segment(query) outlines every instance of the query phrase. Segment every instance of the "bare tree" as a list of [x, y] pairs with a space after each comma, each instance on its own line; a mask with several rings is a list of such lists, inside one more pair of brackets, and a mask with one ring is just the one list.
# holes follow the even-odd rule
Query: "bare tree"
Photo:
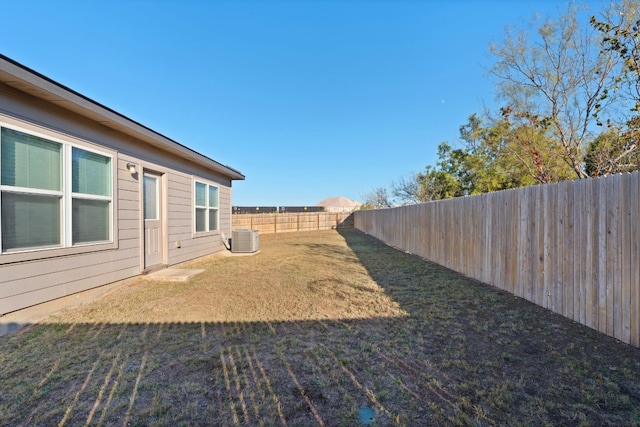
[[[585, 148], [593, 138], [593, 126], [597, 123], [593, 113], [609, 111], [605, 108], [617, 99], [611, 95], [616, 82], [616, 73], [620, 68], [620, 58], [611, 52], [601, 49], [602, 36], [594, 27], [579, 23], [579, 9], [571, 4], [565, 14], [557, 19], [533, 20], [528, 32], [515, 33], [507, 31], [505, 41], [490, 48], [492, 52], [498, 59], [491, 72], [499, 79], [498, 89], [500, 97], [506, 101], [507, 118], [517, 127], [533, 127], [547, 136], [544, 140], [553, 142], [552, 151], [569, 166], [577, 178], [587, 177], [583, 162]], [[522, 141], [528, 145], [528, 151], [532, 157], [541, 151], [535, 147], [536, 140]]]
[[616, 79], [617, 84], [614, 88], [616, 94], [626, 100], [628, 105], [626, 121], [622, 127], [609, 125], [609, 130], [591, 143], [586, 157], [586, 171], [593, 175], [604, 175], [640, 169], [640, 11], [640, 2], [636, 0], [625, 0], [618, 4], [615, 4], [598, 17], [592, 16], [590, 21], [591, 25], [603, 35], [601, 48], [603, 53], [614, 53], [622, 62], [622, 68]]
[[414, 173], [407, 177], [403, 177], [398, 181], [392, 183], [392, 195], [403, 202], [411, 204], [426, 202], [432, 200], [432, 199], [426, 190], [424, 173]]
[[365, 195], [363, 204], [361, 205], [361, 209], [376, 209], [390, 207], [392, 206], [388, 193], [386, 189], [381, 187], [378, 187], [373, 190]]

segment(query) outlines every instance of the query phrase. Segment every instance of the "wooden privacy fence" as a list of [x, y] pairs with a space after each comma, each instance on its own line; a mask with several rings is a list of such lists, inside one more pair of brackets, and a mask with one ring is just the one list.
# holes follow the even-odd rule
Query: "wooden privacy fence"
[[232, 215], [232, 230], [243, 229], [258, 229], [260, 234], [273, 233], [333, 229], [344, 226], [353, 226], [353, 215], [349, 212], [332, 213], [330, 212], [321, 212], [319, 213], [302, 213], [248, 214], [236, 214]]
[[388, 209], [354, 212], [355, 227], [393, 246], [407, 251], [509, 292], [632, 345], [640, 348], [640, 231], [639, 222], [640, 200], [640, 174], [636, 172], [608, 177], [571, 181]]

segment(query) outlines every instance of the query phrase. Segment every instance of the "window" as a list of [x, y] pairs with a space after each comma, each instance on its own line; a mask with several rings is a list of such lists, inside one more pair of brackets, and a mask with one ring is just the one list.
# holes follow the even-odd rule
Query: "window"
[[2, 239], [2, 250], [6, 251], [34, 247], [59, 246], [61, 242], [61, 228], [60, 215], [62, 204], [62, 145], [57, 143], [8, 129], [2, 128], [0, 132], [0, 216]]
[[143, 178], [144, 193], [144, 220], [159, 220], [159, 198], [158, 177], [145, 174]]
[[66, 143], [62, 143], [3, 127], [0, 132], [0, 244], [2, 253], [24, 250], [67, 247], [85, 244], [110, 241], [112, 233], [112, 158]]
[[72, 244], [106, 241], [110, 240], [112, 182], [111, 177], [111, 158], [72, 146], [72, 222], [73, 226], [72, 239]]
[[196, 181], [194, 190], [195, 210], [194, 218], [195, 232], [197, 233], [211, 231], [217, 231], [219, 226], [218, 221], [218, 212], [219, 202], [218, 187], [201, 182]]

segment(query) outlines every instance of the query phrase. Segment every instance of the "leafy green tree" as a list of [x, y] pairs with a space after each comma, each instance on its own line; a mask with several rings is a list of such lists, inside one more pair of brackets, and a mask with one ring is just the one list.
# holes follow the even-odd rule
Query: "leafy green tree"
[[460, 127], [460, 137], [464, 144], [468, 155], [466, 159], [468, 166], [473, 172], [473, 185], [470, 189], [469, 194], [478, 194], [534, 184], [530, 171], [526, 167], [526, 156], [521, 156], [522, 144], [514, 137], [514, 133], [508, 121], [504, 120], [492, 121], [489, 126], [485, 126], [482, 119], [474, 114], [469, 117], [468, 123]]
[[513, 167], [511, 177], [516, 180], [512, 183], [517, 187], [534, 184], [544, 184], [563, 181], [574, 178], [574, 170], [570, 162], [565, 161], [565, 152], [558, 147], [557, 140], [551, 136], [547, 129], [548, 124], [543, 123], [536, 117], [520, 117], [516, 124], [512, 125], [509, 114], [503, 108], [503, 143], [500, 156], [505, 166]]
[[401, 180], [399, 184], [394, 185], [394, 196], [409, 202], [419, 202], [484, 193], [533, 184], [537, 182], [534, 178], [535, 172], [530, 171], [526, 163], [527, 157], [521, 154], [525, 147], [513, 136], [519, 133], [513, 131], [507, 122], [503, 120], [485, 127], [482, 120], [475, 113], [469, 117], [467, 124], [460, 127], [460, 148], [454, 148], [445, 141], [438, 146], [438, 160], [434, 166], [428, 166], [423, 172], [412, 175], [409, 180]]

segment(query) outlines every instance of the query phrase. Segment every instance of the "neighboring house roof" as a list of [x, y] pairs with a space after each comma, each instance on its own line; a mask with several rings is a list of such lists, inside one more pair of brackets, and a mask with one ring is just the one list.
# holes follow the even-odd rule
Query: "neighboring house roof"
[[343, 196], [337, 197], [330, 197], [323, 200], [317, 203], [316, 206], [333, 207], [357, 207], [361, 205], [361, 203], [349, 199]]
[[201, 154], [117, 112], [94, 101], [7, 57], [0, 53], [0, 81], [19, 90], [73, 112], [108, 127], [131, 136], [151, 145], [227, 176], [233, 180], [244, 180], [245, 176], [238, 171]]

